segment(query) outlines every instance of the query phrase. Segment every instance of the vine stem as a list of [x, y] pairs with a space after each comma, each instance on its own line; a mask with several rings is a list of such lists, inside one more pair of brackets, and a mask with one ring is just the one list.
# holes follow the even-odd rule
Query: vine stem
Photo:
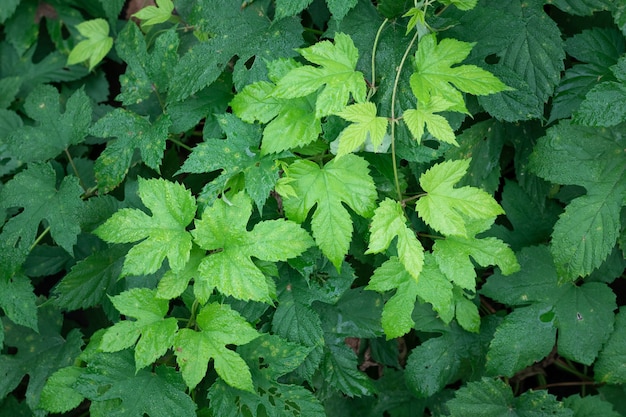
[[79, 173], [77, 168], [67, 148], [66, 149], [65, 147], [64, 152], [71, 166], [74, 173], [79, 180], [80, 184], [83, 189], [83, 190], [87, 191], [88, 187], [85, 184]]
[[386, 18], [381, 24], [376, 34], [374, 42], [372, 49], [371, 68], [371, 73], [372, 71], [371, 78], [372, 76], [371, 83], [371, 88], [368, 94], [368, 100], [375, 94], [376, 90], [376, 63], [375, 61], [376, 53], [382, 31], [390, 19]]
[[170, 137], [167, 139], [188, 151], [192, 151], [192, 148], [175, 138], [174, 137]]
[[395, 107], [397, 91], [401, 73], [407, 58], [413, 46], [419, 35], [417, 31], [416, 31], [405, 51], [403, 56], [397, 69], [392, 92], [391, 103], [391, 149], [393, 169], [396, 192], [398, 197], [398, 201], [402, 201], [402, 192], [400, 188], [395, 143], [395, 126], [397, 121], [395, 115]]

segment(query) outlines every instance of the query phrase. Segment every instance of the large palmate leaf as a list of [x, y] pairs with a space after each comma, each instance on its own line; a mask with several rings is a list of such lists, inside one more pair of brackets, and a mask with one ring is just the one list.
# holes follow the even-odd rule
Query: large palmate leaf
[[318, 246], [338, 269], [348, 251], [352, 235], [352, 221], [349, 213], [342, 203], [346, 204], [359, 215], [366, 217], [371, 216], [375, 207], [376, 191], [365, 160], [353, 154], [349, 154], [331, 161], [323, 167], [306, 160], [298, 160], [289, 166], [284, 182], [291, 189], [293, 196], [282, 188], [283, 203], [287, 217], [299, 223], [304, 222], [313, 206], [316, 206], [311, 223], [314, 238]]
[[136, 320], [124, 320], [114, 324], [104, 332], [100, 346], [101, 350], [107, 352], [115, 352], [134, 346], [136, 368], [139, 370], [151, 364], [167, 352], [174, 340], [175, 334], [178, 329], [176, 318], [172, 317], [164, 318], [169, 308], [169, 300], [157, 299], [155, 291], [145, 288], [134, 288], [111, 298], [112, 303], [120, 313]]
[[138, 194], [142, 201], [150, 212], [151, 216], [138, 209], [123, 209], [117, 212], [94, 232], [99, 237], [111, 243], [129, 243], [143, 240], [131, 249], [126, 257], [122, 271], [122, 275], [142, 275], [156, 272], [166, 257], [172, 270], [181, 271], [189, 258], [192, 243], [191, 234], [185, 229], [193, 219], [196, 212], [196, 203], [194, 198], [184, 186], [161, 179], [155, 179], [145, 180], [140, 177]]
[[563, 121], [547, 131], [547, 135], [539, 140], [531, 158], [531, 167], [539, 176], [556, 183], [582, 186], [587, 190], [586, 194], [571, 201], [555, 225], [552, 237], [551, 250], [562, 279], [574, 280], [581, 276], [586, 276], [604, 261], [615, 245], [621, 229], [620, 212], [626, 197], [626, 155], [623, 151], [626, 143], [619, 126], [611, 129], [576, 126], [567, 121]]
[[321, 41], [310, 47], [298, 50], [305, 59], [320, 66], [316, 67], [310, 65], [294, 68], [278, 81], [274, 96], [281, 98], [305, 97], [323, 87], [316, 100], [316, 116], [321, 117], [342, 111], [351, 96], [359, 103], [365, 101], [366, 86], [363, 74], [355, 69], [358, 58], [358, 51], [349, 35], [337, 32], [334, 44], [329, 41]]
[[254, 263], [252, 257], [260, 260], [273, 262], [284, 261], [297, 256], [313, 245], [313, 241], [307, 232], [294, 222], [282, 219], [265, 221], [256, 224], [250, 232], [246, 227], [252, 212], [251, 200], [243, 193], [239, 193], [228, 201], [222, 199], [215, 201], [213, 205], [205, 210], [201, 219], [195, 221], [196, 228], [191, 232], [197, 245], [212, 252], [202, 260], [198, 267], [198, 276], [194, 289], [196, 296], [205, 303], [215, 288], [222, 293], [243, 300], [252, 300], [270, 303], [275, 295], [274, 285]]
[[144, 369], [137, 371], [133, 359], [132, 353], [128, 350], [115, 353], [99, 353], [92, 355], [85, 370], [75, 381], [71, 388], [77, 393], [91, 401], [90, 409], [95, 414], [96, 410], [106, 410], [101, 415], [116, 417], [138, 417], [146, 415], [153, 417], [168, 417], [174, 415], [184, 417], [192, 417], [196, 415], [195, 411], [197, 407], [193, 400], [185, 392], [185, 385], [179, 372], [170, 367], [159, 365], [152, 371]]
[[138, 149], [145, 164], [158, 172], [161, 164], [171, 121], [168, 115], [162, 115], [153, 123], [133, 112], [122, 108], [118, 108], [102, 117], [90, 130], [90, 134], [104, 138], [117, 138], [108, 142], [106, 148], [96, 161], [95, 170], [99, 188], [103, 191], [109, 191], [119, 185], [125, 177], [131, 164], [131, 160], [136, 149]]
[[82, 142], [87, 135], [87, 131], [91, 121], [91, 102], [82, 88], [72, 94], [65, 104], [63, 113], [61, 112], [60, 97], [57, 89], [49, 85], [43, 85], [38, 87], [29, 94], [24, 105], [27, 115], [38, 123], [34, 126], [23, 126], [9, 134], [6, 141], [10, 154], [23, 162], [44, 161], [55, 157], [72, 145]]
[[183, 378], [188, 386], [193, 389], [204, 377], [207, 371], [208, 363], [212, 358], [216, 372], [227, 384], [238, 389], [253, 392], [253, 386], [249, 367], [239, 354], [227, 348], [226, 345], [234, 344], [239, 345], [248, 343], [261, 335], [242, 317], [226, 304], [210, 303], [202, 308], [196, 319], [199, 331], [188, 329], [181, 329], [178, 333], [174, 342], [177, 362], [181, 369]]
[[30, 164], [27, 169], [21, 172], [0, 189], [0, 209], [15, 208], [22, 208], [21, 212], [12, 217], [4, 224], [0, 238], [3, 246], [11, 247], [15, 245], [23, 249], [28, 249], [35, 241], [35, 237], [41, 222], [46, 221], [50, 229], [50, 234], [57, 244], [68, 252], [73, 254], [73, 247], [77, 240], [77, 236], [80, 232], [80, 221], [84, 203], [80, 198], [83, 192], [76, 177], [65, 177], [57, 187], [55, 172], [50, 164]]

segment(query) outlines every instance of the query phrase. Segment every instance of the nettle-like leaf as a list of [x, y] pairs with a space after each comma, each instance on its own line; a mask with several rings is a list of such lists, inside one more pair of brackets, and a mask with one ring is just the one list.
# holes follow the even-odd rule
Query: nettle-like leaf
[[298, 160], [289, 166], [283, 181], [291, 189], [292, 194], [288, 193], [285, 188], [280, 189], [286, 214], [288, 218], [300, 223], [305, 221], [310, 210], [316, 205], [311, 224], [313, 235], [318, 246], [338, 269], [348, 251], [352, 235], [352, 221], [349, 213], [342, 203], [346, 204], [360, 216], [368, 217], [373, 214], [377, 194], [365, 160], [353, 154], [349, 154], [340, 158], [334, 159], [322, 167], [310, 161]]
[[93, 415], [100, 411], [101, 415], [116, 417], [134, 417], [146, 415], [157, 417], [166, 417], [174, 415], [184, 417], [195, 417], [197, 405], [185, 392], [185, 386], [180, 374], [174, 368], [161, 365], [156, 367], [153, 371], [142, 369], [137, 371], [132, 354], [129, 350], [114, 353], [98, 353], [91, 356], [84, 371], [76, 380], [72, 387], [75, 392], [90, 400], [90, 409]]
[[188, 387], [192, 389], [197, 386], [206, 374], [209, 361], [213, 359], [216, 372], [226, 383], [235, 388], [245, 391], [254, 392], [250, 370], [248, 366], [238, 353], [227, 348], [226, 345], [239, 345], [246, 344], [261, 335], [238, 313], [225, 304], [210, 303], [204, 306], [196, 318], [196, 323], [200, 330], [180, 329], [174, 341], [174, 352], [183, 377]]
[[[498, 271], [488, 279], [481, 289], [481, 294], [505, 304], [518, 307], [508, 316], [497, 330], [487, 355], [487, 370], [494, 374], [511, 376], [525, 367], [549, 354], [554, 344], [554, 336], [557, 328], [558, 332], [557, 346], [559, 354], [580, 363], [591, 365], [613, 330], [614, 316], [613, 312], [616, 308], [615, 295], [605, 283], [592, 282], [577, 286], [570, 283], [559, 284], [555, 265], [546, 246], [524, 248], [518, 255], [521, 271], [505, 277]], [[522, 329], [532, 329], [543, 337], [535, 339], [534, 333], [531, 340], [536, 340], [532, 347], [520, 334], [523, 331], [531, 337], [531, 331]]]
[[250, 367], [255, 388], [253, 393], [234, 389], [223, 382], [219, 380], [209, 388], [208, 396], [210, 403], [210, 408], [214, 414], [224, 417], [237, 417], [247, 413], [254, 417], [266, 416], [270, 417], [299, 416], [325, 417], [324, 408], [317, 398], [308, 390], [301, 386], [278, 382], [279, 377], [295, 369], [304, 359], [307, 354], [308, 349], [294, 343], [290, 343], [278, 337], [265, 334], [246, 345], [239, 348], [239, 352]]
[[113, 45], [113, 38], [109, 36], [109, 25], [106, 20], [99, 18], [80, 23], [75, 27], [85, 39], [76, 44], [70, 53], [67, 60], [67, 65], [71, 65], [88, 60], [90, 71], [104, 58], [111, 49]]
[[41, 393], [45, 383], [49, 376], [59, 369], [71, 365], [76, 359], [80, 353], [83, 342], [80, 330], [74, 329], [64, 336], [60, 334], [63, 321], [62, 315], [51, 304], [43, 306], [39, 306], [37, 313], [39, 326], [37, 331], [13, 323], [5, 317], [0, 320], [0, 324], [4, 327], [5, 337], [4, 343], [5, 347], [11, 347], [14, 353], [0, 355], [0, 398], [4, 398], [20, 384], [28, 374], [26, 393], [26, 403], [33, 412], [37, 409]]
[[161, 179], [152, 179], [146, 180], [141, 177], [138, 181], [139, 188], [138, 193], [141, 200], [152, 214], [151, 216], [138, 209], [123, 209], [117, 212], [93, 232], [103, 240], [113, 243], [128, 243], [142, 241], [134, 246], [127, 254], [122, 271], [122, 275], [142, 275], [157, 272], [166, 256], [171, 270], [178, 271], [183, 269], [188, 259], [192, 244], [192, 239], [190, 234], [186, 229], [193, 219], [196, 212], [196, 200], [184, 186]]
[[589, 91], [580, 105], [579, 109], [574, 113], [573, 122], [580, 123], [589, 126], [600, 126], [609, 127], [618, 125], [626, 120], [626, 106], [623, 104], [626, 97], [626, 57], [622, 57], [614, 66], [610, 68], [618, 82], [609, 81], [598, 84]]
[[134, 288], [111, 298], [111, 302], [120, 313], [127, 317], [131, 317], [137, 320], [124, 320], [114, 324], [104, 332], [99, 348], [105, 352], [115, 352], [134, 346], [135, 356], [135, 362], [137, 370], [141, 369], [155, 362], [159, 357], [163, 356], [173, 343], [175, 335], [178, 329], [177, 321], [175, 317], [164, 318], [169, 308], [168, 300], [156, 299], [156, 291], [145, 288]]
[[564, 407], [555, 397], [544, 390], [540, 391], [528, 391], [518, 397], [514, 397], [512, 390], [505, 382], [497, 379], [482, 378], [482, 380], [469, 383], [455, 392], [455, 398], [446, 402], [451, 417], [459, 417], [471, 415], [478, 415], [486, 417], [499, 417], [505, 415], [515, 415], [521, 417], [529, 417], [536, 416], [540, 409], [541, 415], [548, 415], [558, 417], [574, 417], [573, 411]]
[[303, 97], [287, 98], [275, 97], [273, 93], [276, 89], [275, 83], [288, 71], [299, 66], [295, 61], [290, 60], [268, 62], [269, 71], [272, 82], [261, 81], [248, 85], [233, 98], [231, 105], [234, 113], [243, 120], [249, 123], [257, 121], [268, 124], [264, 127], [261, 151], [265, 154], [276, 153], [308, 144], [316, 140], [322, 131], [320, 118], [315, 116], [315, 95], [311, 94]]
[[396, 257], [392, 257], [375, 270], [366, 289], [381, 292], [396, 290], [395, 294], [388, 300], [383, 309], [382, 318], [382, 324], [386, 337], [390, 339], [404, 335], [413, 328], [414, 324], [412, 313], [417, 297], [432, 304], [434, 310], [438, 312], [441, 319], [445, 322], [450, 322], [454, 316], [453, 286], [441, 271], [432, 255], [426, 254], [425, 261], [417, 281], [407, 271], [402, 263]]
[[106, 148], [98, 158], [95, 165], [95, 172], [100, 190], [109, 191], [119, 185], [125, 177], [131, 164], [131, 160], [136, 149], [138, 149], [145, 164], [158, 172], [162, 160], [171, 121], [168, 115], [162, 115], [153, 123], [137, 114], [125, 109], [119, 108], [108, 113], [97, 122], [90, 130], [90, 134], [104, 138], [117, 138], [108, 142]]
[[348, 106], [337, 114], [352, 123], [341, 132], [338, 138], [339, 142], [337, 157], [359, 150], [368, 140], [376, 151], [383, 143], [384, 138], [387, 131], [388, 122], [386, 118], [377, 116], [375, 103], [367, 102], [365, 103], [358, 103]]
[[80, 198], [83, 192], [76, 177], [65, 176], [57, 188], [56, 173], [50, 164], [29, 164], [28, 168], [18, 174], [0, 189], [0, 209], [17, 208], [22, 208], [21, 212], [12, 217], [4, 224], [0, 238], [4, 245], [12, 247], [16, 245], [20, 248], [27, 250], [35, 241], [35, 237], [41, 222], [45, 220], [50, 228], [50, 234], [57, 244], [71, 254], [77, 241], [77, 236], [81, 230], [80, 226], [81, 214], [85, 204]]
[[620, 212], [626, 198], [626, 155], [624, 151], [626, 143], [619, 127], [610, 129], [602, 128], [591, 128], [573, 125], [567, 120], [547, 130], [547, 135], [539, 140], [531, 157], [531, 167], [539, 176], [556, 183], [582, 186], [587, 190], [586, 194], [575, 199], [570, 202], [554, 227], [551, 250], [561, 277], [567, 280], [574, 280], [581, 276], [587, 276], [604, 261], [615, 245], [621, 229]]
[[455, 136], [454, 131], [445, 117], [434, 113], [448, 110], [453, 107], [453, 103], [436, 95], [428, 101], [423, 103], [419, 101], [416, 109], [406, 109], [403, 115], [403, 119], [409, 129], [416, 140], [420, 143], [426, 127], [432, 136], [443, 142], [453, 144], [458, 146]]
[[522, 1], [518, 0], [481, 0], [478, 6], [471, 10], [462, 12], [449, 8], [450, 17], [460, 22], [448, 31], [449, 36], [468, 42], [475, 42], [475, 46], [468, 57], [467, 62], [486, 68], [513, 89], [492, 95], [478, 97], [478, 101], [490, 114], [499, 119], [515, 121], [542, 117], [544, 104], [549, 99], [560, 80], [564, 65], [565, 54], [560, 30], [555, 22], [544, 11], [545, 2], [541, 0]]
[[206, 303], [214, 288], [224, 294], [243, 300], [252, 300], [270, 303], [275, 295], [275, 286], [265, 275], [253, 261], [252, 257], [262, 261], [279, 262], [297, 256], [313, 245], [313, 241], [307, 232], [294, 222], [285, 220], [273, 220], [258, 222], [250, 232], [246, 227], [252, 212], [251, 200], [243, 193], [239, 193], [229, 200], [219, 199], [204, 211], [201, 219], [195, 221], [196, 228], [191, 232], [197, 245], [211, 253], [201, 261], [198, 267], [198, 278], [195, 282], [194, 290], [197, 298]]
[[226, 135], [226, 139], [209, 138], [195, 147], [178, 172], [201, 173], [221, 170], [221, 174], [215, 179], [205, 186], [199, 198], [211, 202], [215, 200], [219, 194], [225, 192], [242, 174], [245, 182], [243, 187], [256, 204], [260, 212], [279, 177], [279, 167], [275, 161], [275, 156], [262, 155], [259, 146], [261, 131], [258, 126], [245, 123], [231, 114], [218, 115], [218, 123]]
[[320, 66], [316, 67], [308, 65], [292, 69], [278, 81], [277, 86], [273, 93], [274, 97], [285, 98], [305, 97], [317, 91], [320, 87], [325, 86], [317, 96], [315, 110], [316, 117], [325, 116], [342, 111], [352, 96], [357, 103], [365, 102], [366, 86], [363, 74], [355, 69], [358, 58], [358, 51], [350, 37], [342, 33], [336, 33], [334, 44], [329, 41], [321, 41], [312, 46], [298, 50], [305, 59]]
[[[309, 6], [314, 0], [278, 0], [276, 3], [276, 18], [279, 19], [284, 17], [297, 15]], [[340, 20], [357, 4], [357, 0], [326, 0], [326, 4], [334, 19]]]
[[[38, 332], [37, 309], [37, 301], [33, 286], [29, 278], [23, 274], [17, 274], [8, 280], [0, 279], [0, 307], [6, 316], [15, 324], [29, 328]], [[0, 329], [0, 347], [4, 339], [4, 329]]]
[[8, 134], [5, 142], [11, 155], [24, 162], [40, 161], [42, 162], [56, 157], [70, 146], [81, 143], [87, 135], [87, 131], [91, 121], [92, 113], [90, 100], [82, 89], [75, 91], [66, 101], [63, 113], [61, 113], [60, 96], [56, 88], [50, 85], [41, 85], [34, 89], [27, 97], [24, 106], [27, 115], [38, 123], [34, 126], [22, 126]]
[[270, 20], [267, 15], [267, 3], [253, 2], [242, 8], [242, 0], [214, 0], [209, 7], [203, 3], [193, 3], [182, 8], [181, 18], [190, 26], [194, 26], [199, 37], [208, 39], [195, 45], [184, 54], [177, 65], [172, 69], [169, 88], [168, 103], [183, 100], [215, 81], [235, 55], [242, 64], [253, 57], [260, 62], [293, 56], [295, 54], [294, 49], [302, 45], [302, 26], [297, 18], [286, 18], [274, 21]]
[[[443, 39], [438, 44], [435, 34], [423, 36], [419, 43], [415, 58], [415, 72], [411, 75], [410, 82], [411, 89], [420, 102], [427, 105], [433, 96], [439, 96], [447, 103], [450, 110], [468, 113], [461, 92], [477, 95], [487, 95], [511, 89], [486, 70], [474, 65], [468, 65], [452, 66], [463, 61], [471, 52], [473, 44], [453, 39]], [[437, 109], [442, 105], [438, 104], [429, 112], [442, 111]]]
[[416, 210], [421, 218], [434, 229], [448, 236], [471, 237], [468, 233], [468, 223], [472, 221], [493, 221], [497, 215], [505, 213], [504, 211], [491, 195], [480, 189], [468, 186], [453, 188], [465, 175], [472, 159], [447, 161], [434, 165], [420, 177], [420, 184], [427, 194], [416, 202]]
[[148, 6], [144, 7], [132, 16], [141, 20], [141, 27], [144, 28], [169, 21], [175, 6], [171, 0], [156, 0], [156, 6]]
[[397, 237], [396, 244], [398, 254], [398, 258], [407, 271], [417, 282], [424, 262], [424, 248], [416, 236], [414, 231], [409, 228], [406, 223], [407, 219], [400, 203], [388, 198], [380, 203], [373, 216], [370, 228], [370, 239], [368, 249], [365, 253], [382, 253], [390, 246], [392, 241]]
[[610, 384], [623, 384], [626, 380], [626, 368], [624, 365], [626, 358], [626, 309], [621, 307], [615, 319], [615, 328], [613, 332], [600, 353], [597, 361], [594, 366], [595, 376], [598, 381]]

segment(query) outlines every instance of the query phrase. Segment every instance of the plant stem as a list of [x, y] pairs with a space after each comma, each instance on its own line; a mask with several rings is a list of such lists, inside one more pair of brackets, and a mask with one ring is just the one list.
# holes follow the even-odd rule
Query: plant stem
[[376, 86], [376, 63], [375, 61], [376, 53], [382, 31], [388, 22], [389, 21], [386, 17], [385, 20], [381, 24], [376, 34], [374, 42], [372, 49], [371, 68], [371, 87], [368, 93], [367, 100], [368, 100], [375, 94], [377, 89]]
[[192, 148], [182, 142], [176, 138], [172, 137], [168, 137], [168, 140], [188, 151], [192, 152]]
[[391, 103], [391, 147], [392, 161], [394, 176], [394, 180], [398, 201], [402, 201], [402, 193], [399, 182], [398, 170], [395, 143], [395, 125], [397, 121], [395, 115], [395, 105], [398, 86], [402, 70], [409, 53], [418, 37], [418, 33], [416, 32], [408, 45], [397, 69], [392, 92]]
[[35, 240], [31, 246], [29, 247], [28, 252], [32, 251], [37, 244], [50, 232], [50, 226], [48, 226]]
[[65, 148], [64, 151], [67, 158], [71, 166], [74, 173], [79, 180], [80, 184], [83, 189], [83, 190], [87, 191], [88, 188], [81, 177], [73, 160], [67, 148]]

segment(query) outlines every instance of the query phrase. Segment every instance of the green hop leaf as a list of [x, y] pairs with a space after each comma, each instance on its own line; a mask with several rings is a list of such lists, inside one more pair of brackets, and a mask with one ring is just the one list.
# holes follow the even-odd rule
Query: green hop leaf
[[313, 235], [318, 246], [338, 270], [348, 250], [352, 235], [352, 221], [349, 213], [341, 203], [345, 203], [358, 214], [364, 217], [371, 216], [375, 207], [376, 191], [365, 160], [353, 154], [348, 154], [343, 157], [334, 159], [321, 168], [315, 163], [305, 160], [298, 160], [288, 167], [283, 183], [287, 182], [295, 195], [289, 195], [281, 189], [285, 212], [288, 218], [300, 223], [305, 221], [310, 210], [316, 205], [311, 224]]
[[325, 86], [317, 97], [315, 114], [318, 118], [342, 111], [346, 105], [351, 95], [357, 103], [365, 102], [366, 87], [362, 72], [354, 71], [358, 60], [358, 51], [350, 37], [342, 33], [336, 33], [334, 44], [329, 41], [321, 41], [310, 47], [297, 50], [305, 59], [320, 66], [316, 67], [308, 65], [296, 68], [290, 71], [278, 81], [277, 86], [273, 94], [276, 98], [287, 98], [304, 97], [317, 91], [320, 87]]
[[374, 103], [367, 102], [365, 103], [359, 103], [348, 106], [337, 114], [352, 123], [341, 132], [338, 138], [339, 142], [337, 157], [359, 150], [366, 142], [369, 139], [375, 150], [382, 145], [387, 129], [388, 122], [386, 118], [376, 116], [376, 107]]
[[127, 317], [131, 317], [137, 320], [124, 320], [116, 323], [105, 331], [101, 339], [100, 349], [105, 352], [116, 352], [130, 347], [137, 343], [134, 349], [136, 369], [139, 370], [153, 363], [171, 347], [178, 328], [177, 321], [175, 317], [164, 318], [169, 308], [169, 300], [156, 299], [156, 291], [145, 288], [134, 288], [111, 298], [111, 302], [120, 313]]
[[424, 132], [424, 127], [427, 127], [432, 136], [443, 142], [452, 144], [458, 146], [455, 136], [454, 131], [445, 117], [433, 113], [444, 111], [451, 109], [454, 105], [442, 97], [434, 96], [428, 102], [422, 103], [418, 103], [417, 109], [408, 109], [404, 112], [403, 119], [416, 140], [420, 143]]
[[166, 22], [172, 17], [172, 13], [174, 9], [174, 3], [170, 0], [156, 0], [156, 6], [146, 6], [132, 16], [142, 20], [141, 25], [144, 28]]
[[193, 219], [196, 212], [196, 203], [194, 198], [184, 186], [161, 179], [148, 179], [138, 178], [139, 196], [152, 215], [151, 216], [138, 209], [123, 209], [117, 212], [93, 232], [103, 240], [113, 243], [128, 243], [143, 240], [132, 248], [128, 253], [122, 271], [122, 275], [142, 275], [156, 272], [160, 267], [163, 261], [167, 256], [171, 270], [181, 271], [188, 260], [192, 244], [190, 233], [185, 229]]
[[243, 300], [252, 300], [270, 303], [275, 292], [274, 284], [267, 279], [265, 275], [253, 261], [252, 257], [264, 261], [277, 262], [298, 256], [313, 245], [313, 241], [306, 231], [294, 222], [285, 220], [270, 220], [257, 223], [251, 231], [246, 230], [247, 224], [252, 213], [252, 205], [250, 199], [243, 193], [238, 193], [229, 201], [222, 199], [218, 200], [204, 211], [201, 219], [195, 221], [196, 229], [191, 232], [197, 245], [212, 252], [198, 265], [198, 276], [194, 289], [196, 296], [205, 303], [215, 287], [224, 294]]
[[102, 60], [111, 49], [113, 45], [113, 39], [109, 36], [109, 25], [106, 20], [99, 18], [79, 23], [76, 27], [80, 34], [87, 39], [81, 41], [73, 48], [68, 57], [67, 61], [67, 65], [71, 65], [88, 60], [90, 71]]
[[493, 222], [496, 216], [505, 212], [491, 195], [480, 189], [468, 186], [454, 188], [454, 185], [462, 179], [469, 167], [471, 159], [448, 161], [437, 164], [432, 167], [420, 177], [420, 184], [427, 194], [416, 202], [416, 210], [422, 219], [434, 229], [446, 235], [452, 236], [469, 237], [468, 228], [470, 221], [478, 221], [482, 220]]
[[191, 390], [203, 379], [207, 371], [209, 361], [213, 359], [216, 372], [225, 382], [231, 386], [245, 391], [254, 392], [250, 370], [248, 366], [239, 354], [225, 347], [232, 344], [240, 345], [246, 344], [261, 335], [238, 313], [225, 304], [210, 303], [203, 308], [195, 319], [200, 331], [185, 329], [179, 330], [174, 343], [177, 362], [181, 369], [183, 378]]

